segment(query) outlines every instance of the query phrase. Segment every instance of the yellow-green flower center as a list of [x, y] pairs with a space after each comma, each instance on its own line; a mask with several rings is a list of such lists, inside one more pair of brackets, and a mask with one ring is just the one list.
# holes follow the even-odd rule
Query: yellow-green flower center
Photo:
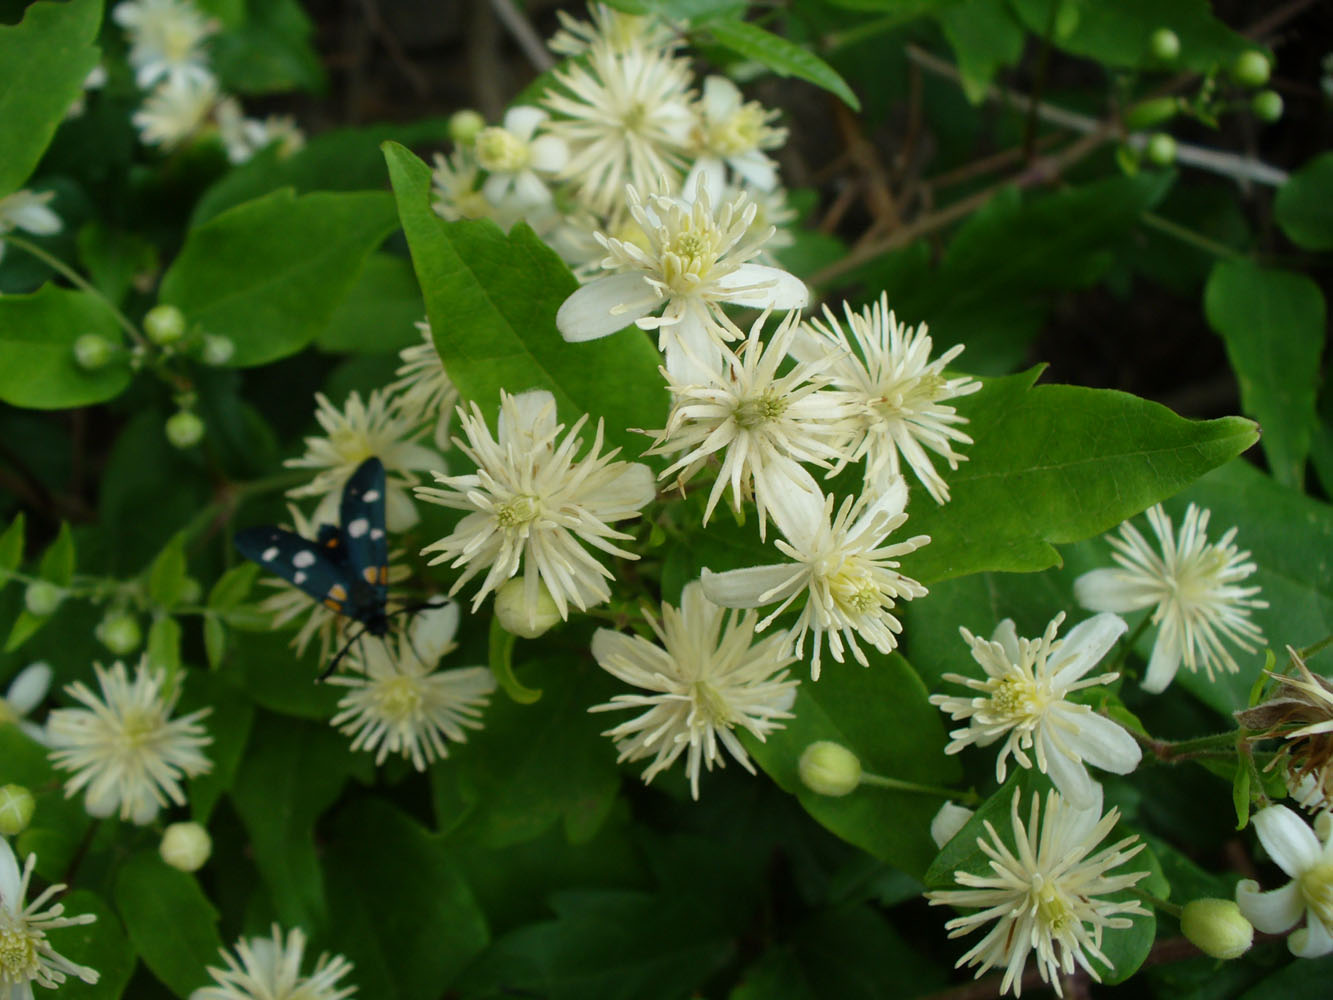
[[727, 120], [713, 126], [709, 133], [709, 146], [721, 156], [732, 156], [751, 151], [757, 148], [763, 135], [764, 125], [764, 112], [760, 106], [752, 102], [739, 109]]
[[538, 505], [536, 496], [519, 495], [496, 508], [496, 516], [499, 527], [510, 528], [521, 526], [535, 519], [538, 513]]
[[1333, 924], [1333, 861], [1324, 861], [1303, 873], [1299, 880], [1301, 894], [1308, 908], [1313, 911], [1325, 925]]
[[702, 720], [714, 727], [731, 726], [734, 720], [732, 709], [726, 699], [711, 685], [705, 681], [695, 681], [692, 687], [692, 693], [694, 705]]
[[0, 918], [0, 986], [7, 987], [29, 982], [35, 978], [40, 969], [38, 946], [42, 939], [41, 933], [28, 928], [25, 924], [12, 918]]
[[779, 419], [789, 407], [789, 402], [772, 389], [767, 389], [761, 395], [744, 399], [738, 404], [733, 413], [733, 418], [738, 426], [747, 430], [753, 429], [767, 422]]
[[1053, 882], [1038, 876], [1032, 890], [1038, 919], [1052, 935], [1058, 935], [1066, 929], [1074, 917], [1069, 907]]
[[1033, 716], [1039, 711], [1041, 700], [1034, 686], [1030, 681], [1014, 676], [1006, 676], [997, 682], [991, 690], [991, 713], [1000, 719], [1017, 723]]
[[488, 127], [478, 134], [476, 141], [476, 148], [478, 161], [482, 168], [490, 172], [512, 173], [524, 169], [530, 161], [531, 153], [529, 145], [500, 127]]
[[933, 403], [946, 383], [942, 377], [932, 374], [923, 374], [905, 380], [900, 384], [893, 387], [871, 403], [872, 408], [883, 418], [899, 418], [903, 416], [920, 412]]
[[398, 677], [379, 684], [378, 712], [384, 718], [395, 723], [401, 723], [414, 717], [420, 709], [422, 698], [420, 690], [412, 677]]
[[136, 750], [155, 740], [162, 729], [163, 721], [160, 713], [156, 711], [142, 711], [132, 708], [122, 716], [120, 731], [120, 741], [125, 749]]

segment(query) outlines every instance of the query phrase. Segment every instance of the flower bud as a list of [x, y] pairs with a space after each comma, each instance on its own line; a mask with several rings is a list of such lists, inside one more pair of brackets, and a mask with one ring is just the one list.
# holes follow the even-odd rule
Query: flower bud
[[201, 441], [205, 432], [205, 425], [202, 419], [190, 410], [181, 410], [169, 417], [165, 424], [165, 433], [169, 442], [178, 449], [184, 449], [192, 447]]
[[105, 647], [118, 656], [128, 655], [140, 646], [142, 635], [138, 621], [131, 615], [121, 612], [114, 612], [106, 616], [95, 629], [95, 636]]
[[169, 825], [165, 830], [159, 849], [162, 859], [172, 867], [185, 872], [194, 872], [203, 866], [211, 856], [212, 844], [210, 835], [204, 827], [195, 822], [177, 822]]
[[1180, 41], [1175, 32], [1166, 27], [1162, 27], [1153, 32], [1149, 40], [1149, 50], [1154, 59], [1164, 62], [1173, 62], [1180, 54]]
[[506, 631], [526, 639], [536, 639], [562, 620], [558, 610], [545, 584], [539, 581], [537, 602], [534, 607], [528, 607], [525, 595], [525, 586], [522, 577], [510, 580], [498, 589], [494, 604], [494, 611], [501, 625]]
[[1124, 123], [1129, 130], [1143, 129], [1158, 125], [1174, 117], [1180, 110], [1180, 101], [1174, 97], [1158, 97], [1144, 100], [1129, 108], [1124, 115]]
[[1239, 55], [1230, 67], [1230, 74], [1233, 80], [1242, 86], [1251, 88], [1260, 87], [1267, 83], [1271, 74], [1271, 67], [1268, 59], [1263, 53], [1256, 50], [1249, 50]]
[[219, 335], [208, 334], [203, 337], [202, 361], [211, 366], [221, 366], [226, 364], [234, 354], [235, 345], [229, 338]]
[[1150, 137], [1145, 150], [1145, 155], [1149, 162], [1161, 167], [1170, 166], [1176, 159], [1176, 142], [1171, 135], [1164, 133], [1157, 133]]
[[85, 371], [96, 371], [106, 366], [111, 360], [116, 346], [101, 334], [87, 333], [78, 337], [73, 344], [72, 349], [76, 364]]
[[35, 800], [31, 792], [25, 787], [13, 783], [0, 787], [0, 835], [15, 837], [27, 829], [35, 810]]
[[800, 757], [798, 769], [802, 782], [817, 794], [834, 797], [844, 796], [855, 790], [861, 782], [862, 770], [859, 758], [846, 747], [832, 741], [818, 741], [809, 745]]
[[31, 584], [26, 588], [24, 596], [25, 606], [31, 614], [41, 617], [49, 616], [57, 610], [65, 595], [63, 589], [51, 582], [39, 580]]
[[944, 802], [930, 823], [930, 834], [937, 847], [941, 848], [953, 838], [973, 816], [975, 811], [951, 802]]
[[166, 346], [179, 340], [185, 332], [186, 324], [184, 315], [178, 307], [162, 304], [152, 308], [145, 316], [143, 322], [144, 331], [150, 340], [159, 346]]
[[1180, 920], [1181, 929], [1186, 938], [1211, 957], [1224, 960], [1235, 959], [1247, 952], [1253, 943], [1254, 929], [1234, 901], [1220, 898], [1206, 898], [1189, 902], [1183, 908]]
[[1269, 123], [1277, 122], [1281, 117], [1284, 109], [1283, 98], [1274, 90], [1263, 90], [1253, 96], [1250, 105], [1252, 114], [1260, 120]]
[[477, 111], [470, 109], [466, 109], [455, 112], [450, 118], [447, 129], [449, 137], [458, 145], [470, 145], [486, 126], [485, 118]]

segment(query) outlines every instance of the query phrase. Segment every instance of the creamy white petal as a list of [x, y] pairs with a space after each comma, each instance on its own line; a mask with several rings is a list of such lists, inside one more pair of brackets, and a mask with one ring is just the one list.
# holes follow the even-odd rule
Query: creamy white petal
[[1261, 810], [1253, 815], [1253, 823], [1260, 840], [1274, 862], [1285, 872], [1294, 879], [1323, 860], [1321, 847], [1314, 833], [1299, 815], [1285, 806], [1275, 805]]
[[1074, 683], [1098, 663], [1127, 630], [1127, 623], [1116, 614], [1104, 613], [1081, 622], [1068, 632], [1056, 657], [1059, 665], [1052, 682], [1057, 685], [1068, 685]]
[[1142, 750], [1139, 744], [1124, 726], [1102, 716], [1092, 713], [1080, 715], [1078, 731], [1066, 737], [1069, 744], [1086, 763], [1116, 774], [1130, 774], [1142, 760]]
[[752, 608], [783, 599], [797, 591], [801, 585], [802, 567], [791, 564], [779, 564], [738, 569], [717, 573], [705, 568], [700, 576], [704, 594], [713, 602], [723, 607]]
[[1131, 579], [1125, 577], [1123, 571], [1115, 569], [1096, 569], [1083, 574], [1075, 580], [1074, 589], [1077, 603], [1090, 610], [1104, 612], [1128, 613], [1152, 606], [1155, 602], [1154, 597]]
[[503, 122], [503, 126], [505, 130], [521, 140], [529, 140], [540, 124], [549, 118], [549, 114], [542, 109], [526, 105], [517, 105], [512, 107], [506, 112]]
[[733, 304], [759, 309], [789, 310], [802, 308], [809, 304], [809, 289], [800, 279], [782, 269], [765, 265], [748, 263], [742, 265], [730, 274], [718, 279], [715, 283], [723, 300]]
[[1333, 937], [1323, 922], [1311, 913], [1306, 926], [1291, 934], [1288, 939], [1288, 945], [1291, 952], [1299, 958], [1318, 958], [1333, 953]]
[[1015, 622], [1010, 618], [1006, 618], [999, 623], [991, 637], [991, 641], [999, 643], [1003, 649], [1005, 657], [1011, 662], [1018, 662], [1020, 654]]
[[558, 309], [556, 322], [561, 335], [567, 342], [576, 343], [600, 338], [615, 333], [645, 316], [662, 302], [662, 297], [647, 284], [641, 273], [610, 275], [595, 279], [572, 293]]
[[1265, 933], [1283, 933], [1295, 925], [1305, 911], [1305, 905], [1299, 890], [1299, 884], [1293, 881], [1278, 889], [1261, 893], [1257, 881], [1245, 879], [1236, 884], [1235, 900], [1243, 915], [1258, 930]]
[[1142, 685], [1142, 689], [1149, 693], [1160, 693], [1168, 687], [1178, 671], [1181, 661], [1181, 651], [1175, 636], [1162, 634], [1154, 645]]
[[1076, 809], [1088, 809], [1094, 804], [1095, 796], [1093, 789], [1099, 784], [1091, 778], [1081, 761], [1059, 752], [1048, 752], [1046, 756], [1047, 762], [1047, 772], [1056, 788]]
[[12, 682], [4, 698], [12, 710], [19, 715], [26, 715], [44, 699], [51, 683], [53, 672], [50, 666], [43, 662], [37, 662], [25, 667]]

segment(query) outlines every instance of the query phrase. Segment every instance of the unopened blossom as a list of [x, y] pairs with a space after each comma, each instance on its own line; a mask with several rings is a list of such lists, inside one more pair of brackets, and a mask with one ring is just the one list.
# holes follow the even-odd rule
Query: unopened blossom
[[1304, 925], [1290, 934], [1287, 940], [1290, 951], [1300, 958], [1317, 958], [1333, 952], [1333, 814], [1326, 812], [1316, 816], [1313, 831], [1298, 814], [1283, 805], [1271, 805], [1255, 813], [1251, 820], [1261, 843], [1271, 859], [1292, 880], [1281, 888], [1263, 892], [1255, 880], [1243, 879], [1236, 886], [1235, 899], [1242, 913], [1259, 931], [1272, 934], [1286, 933], [1304, 920]]
[[590, 712], [643, 709], [637, 716], [607, 731], [619, 751], [619, 762], [653, 758], [642, 776], [647, 783], [684, 754], [693, 798], [698, 800], [700, 767], [724, 766], [727, 753], [751, 774], [755, 769], [735, 732], [739, 727], [763, 742], [767, 734], [782, 727], [781, 719], [791, 718], [797, 680], [789, 677], [786, 667], [795, 661], [786, 636], [770, 636], [755, 644], [757, 613], [729, 613], [708, 599], [697, 580], [684, 587], [680, 610], [664, 603], [661, 621], [646, 616], [660, 643], [602, 628], [593, 637], [592, 652], [599, 665], [613, 676], [647, 693], [614, 695], [610, 702], [592, 707]]
[[1247, 738], [1252, 741], [1279, 737], [1283, 743], [1268, 767], [1282, 769], [1291, 797], [1307, 811], [1329, 809], [1333, 802], [1333, 681], [1310, 670], [1304, 658], [1289, 645], [1287, 651], [1291, 669], [1289, 673], [1267, 672], [1273, 683], [1266, 698], [1257, 704], [1234, 713], [1238, 723], [1249, 732]]
[[785, 538], [774, 543], [793, 562], [737, 569], [717, 574], [705, 568], [702, 577], [704, 592], [714, 601], [726, 607], [759, 607], [778, 602], [778, 607], [756, 626], [762, 631], [803, 594], [807, 597], [792, 631], [796, 655], [802, 657], [806, 635], [813, 633], [812, 680], [819, 679], [824, 639], [835, 661], [844, 662], [844, 643], [859, 663], [868, 666], [868, 659], [858, 642], [858, 637], [886, 655], [896, 647], [901, 623], [893, 613], [897, 602], [923, 596], [928, 592], [919, 582], [898, 572], [898, 558], [930, 542], [923, 534], [895, 544], [885, 544], [887, 537], [906, 521], [907, 486], [900, 476], [879, 493], [847, 498], [834, 515], [835, 498], [796, 488], [776, 492], [768, 507]]
[[472, 146], [458, 148], [446, 158], [443, 154], [435, 153], [432, 174], [433, 210], [445, 220], [492, 218], [496, 213], [496, 207], [490, 203], [482, 192], [481, 169]]
[[517, 105], [507, 111], [502, 125], [485, 128], [476, 136], [474, 147], [478, 164], [488, 175], [481, 192], [489, 203], [499, 206], [511, 200], [518, 206], [531, 206], [548, 202], [553, 198], [542, 175], [550, 176], [561, 170], [569, 159], [569, 151], [563, 139], [547, 132], [538, 136], [537, 131], [550, 118], [547, 112], [536, 107]]
[[37, 858], [30, 852], [21, 870], [12, 848], [6, 839], [0, 837], [0, 996], [5, 1000], [34, 1000], [33, 984], [54, 991], [71, 976], [91, 985], [97, 983], [100, 977], [96, 970], [74, 963], [56, 951], [48, 937], [50, 931], [72, 926], [86, 925], [97, 921], [94, 913], [64, 917], [64, 905], [51, 901], [67, 888], [62, 884], [51, 885], [28, 904], [25, 900]]
[[418, 613], [407, 631], [380, 640], [354, 644], [347, 657], [349, 671], [329, 678], [328, 683], [348, 688], [330, 724], [352, 738], [353, 751], [375, 752], [375, 763], [381, 766], [391, 753], [409, 759], [417, 771], [425, 771], [430, 763], [448, 756], [448, 741], [465, 742], [467, 729], [481, 729], [480, 715], [496, 685], [490, 670], [482, 666], [439, 670], [440, 660], [455, 649], [460, 609], [453, 602]]
[[139, 109], [131, 117], [131, 121], [138, 131], [141, 141], [146, 145], [162, 147], [163, 151], [169, 152], [200, 131], [209, 120], [219, 97], [216, 82], [211, 77], [201, 80], [191, 78], [179, 81], [169, 79], [158, 84]]
[[445, 461], [434, 451], [414, 441], [425, 429], [414, 415], [403, 413], [389, 394], [375, 389], [364, 402], [358, 392], [353, 391], [340, 411], [321, 392], [314, 395], [318, 406], [315, 416], [325, 435], [306, 437], [306, 454], [283, 463], [288, 467], [318, 470], [311, 483], [289, 490], [286, 495], [293, 498], [315, 496], [321, 498], [310, 520], [317, 524], [336, 524], [343, 488], [350, 476], [367, 458], [378, 457], [386, 469], [385, 505], [387, 529], [398, 532], [414, 525], [419, 517], [407, 489], [416, 483], [415, 471], [443, 469]]
[[946, 923], [951, 939], [991, 925], [983, 938], [958, 960], [956, 967], [977, 966], [977, 979], [996, 966], [1005, 969], [999, 992], [1021, 995], [1022, 980], [1029, 955], [1035, 951], [1039, 977], [1063, 997], [1061, 978], [1082, 968], [1095, 982], [1102, 980], [1094, 959], [1108, 967], [1113, 964], [1101, 950], [1104, 931], [1131, 927], [1130, 916], [1149, 913], [1138, 900], [1117, 901], [1104, 898], [1139, 883], [1149, 872], [1114, 872], [1144, 848], [1133, 835], [1097, 851], [1120, 817], [1115, 807], [1103, 816], [1100, 785], [1092, 806], [1080, 810], [1054, 791], [1048, 792], [1043, 813], [1040, 794], [1034, 794], [1026, 824], [1020, 816], [1021, 793], [1015, 790], [1011, 806], [1012, 844], [986, 820], [987, 837], [978, 837], [977, 846], [990, 860], [987, 875], [956, 871], [954, 881], [965, 888], [928, 892], [929, 903], [973, 910]]
[[212, 79], [204, 41], [219, 29], [218, 21], [203, 16], [197, 8], [186, 0], [125, 0], [112, 9], [112, 19], [125, 30], [130, 44], [128, 58], [135, 71], [136, 84], [146, 90], [163, 80], [172, 84], [203, 83]]
[[448, 444], [448, 429], [459, 394], [446, 372], [434, 342], [431, 326], [427, 319], [415, 323], [423, 341], [399, 351], [400, 365], [395, 373], [398, 378], [387, 390], [394, 398], [399, 409], [418, 421], [434, 423], [433, 441], [438, 449], [445, 450]]
[[39, 743], [46, 744], [47, 738], [45, 728], [26, 718], [45, 698], [51, 683], [53, 672], [49, 665], [44, 662], [38, 662], [29, 665], [20, 671], [11, 682], [3, 697], [0, 697], [0, 725], [17, 725], [30, 738]]
[[911, 328], [899, 323], [887, 303], [886, 293], [878, 301], [858, 312], [844, 303], [845, 328], [832, 310], [824, 306], [824, 319], [810, 318], [805, 339], [798, 340], [792, 352], [799, 358], [823, 354], [836, 348], [838, 360], [831, 365], [832, 384], [847, 393], [854, 402], [858, 435], [848, 461], [866, 458], [865, 481], [869, 487], [899, 473], [904, 461], [938, 504], [949, 500], [949, 488], [933, 464], [930, 452], [942, 457], [953, 470], [967, 457], [954, 450], [954, 444], [970, 444], [973, 440], [959, 428], [968, 421], [945, 401], [979, 391], [981, 383], [968, 377], [946, 378], [943, 369], [964, 350], [958, 344], [931, 362], [932, 341], [923, 325]]
[[550, 133], [564, 140], [571, 156], [556, 177], [570, 182], [577, 202], [599, 215], [607, 215], [615, 208], [627, 183], [644, 192], [664, 178], [673, 187], [682, 177], [683, 159], [693, 124], [691, 77], [688, 61], [674, 55], [670, 49], [639, 46], [621, 49], [599, 39], [592, 44], [584, 57], [553, 70], [554, 85], [546, 90], [541, 103], [555, 115], [549, 126]]
[[352, 985], [340, 985], [340, 981], [352, 971], [352, 963], [340, 955], [320, 954], [310, 975], [301, 974], [306, 944], [305, 933], [299, 928], [294, 928], [284, 937], [279, 925], [273, 924], [270, 938], [239, 938], [232, 953], [224, 949], [220, 951], [226, 968], [211, 967], [207, 969], [215, 984], [194, 990], [187, 1000], [343, 1000], [354, 995], [358, 989]]
[[66, 686], [65, 692], [85, 707], [52, 710], [47, 725], [51, 761], [57, 770], [73, 772], [64, 784], [67, 798], [85, 790], [85, 809], [94, 817], [116, 816], [142, 826], [151, 822], [168, 803], [186, 804], [181, 780], [208, 772], [212, 766], [202, 749], [213, 742], [199, 721], [212, 711], [208, 707], [174, 719], [172, 715], [180, 693], [179, 677], [170, 691], [166, 671], [150, 668], [146, 655], [139, 661], [132, 681], [121, 661], [108, 668], [93, 664], [101, 694], [96, 694], [80, 681]]
[[612, 460], [619, 449], [601, 455], [605, 428], [599, 420], [592, 446], [583, 458], [577, 457], [583, 443], [578, 434], [588, 419], [585, 414], [561, 437], [564, 425], [558, 423], [554, 396], [546, 390], [532, 390], [515, 396], [502, 391], [498, 437], [492, 435], [477, 404], [458, 418], [468, 442], [454, 441], [477, 466], [475, 473], [454, 477], [435, 472], [438, 487], [417, 487], [418, 498], [468, 512], [449, 535], [422, 549], [422, 555], [432, 554], [431, 565], [449, 560], [452, 567], [467, 567], [451, 590], [451, 596], [481, 571], [486, 574], [473, 603], [474, 611], [486, 596], [523, 569], [527, 606], [535, 606], [544, 582], [563, 619], [571, 604], [582, 610], [609, 599], [612, 574], [584, 545], [627, 559], [639, 556], [615, 543], [632, 537], [609, 526], [635, 516], [655, 495], [652, 471], [644, 464]]
[[1068, 700], [1069, 695], [1087, 687], [1112, 683], [1119, 675], [1114, 672], [1085, 677], [1126, 631], [1125, 621], [1115, 614], [1100, 614], [1075, 626], [1063, 639], [1056, 639], [1065, 614], [1055, 616], [1040, 639], [1018, 638], [1013, 620], [1003, 620], [990, 641], [975, 636], [965, 628], [959, 630], [985, 674], [981, 679], [953, 673], [943, 674], [944, 681], [965, 685], [974, 692], [969, 696], [932, 695], [929, 700], [956, 721], [967, 720], [965, 727], [953, 730], [945, 753], [954, 754], [971, 745], [988, 746], [1004, 739], [996, 761], [996, 779], [1003, 784], [1010, 755], [1024, 768], [1035, 767], [1050, 776], [1057, 789], [1075, 808], [1091, 806], [1097, 786], [1085, 768], [1087, 763], [1118, 774], [1131, 773], [1141, 760], [1141, 748], [1122, 726], [1094, 712], [1089, 706]]
[[704, 80], [702, 96], [694, 107], [698, 117], [693, 135], [695, 159], [685, 183], [685, 192], [692, 192], [701, 181], [713, 192], [722, 192], [728, 180], [728, 170], [743, 183], [759, 191], [773, 191], [778, 185], [777, 164], [764, 151], [780, 147], [786, 140], [788, 130], [771, 126], [779, 112], [765, 108], [756, 101], [745, 102], [741, 91], [731, 80], [721, 76], [709, 76]]
[[660, 474], [662, 479], [675, 474], [683, 485], [713, 456], [721, 455], [721, 465], [707, 500], [703, 521], [706, 525], [717, 503], [730, 487], [732, 508], [740, 511], [746, 497], [754, 497], [762, 538], [766, 529], [768, 499], [775, 489], [789, 488], [793, 481], [808, 489], [819, 489], [791, 465], [803, 462], [827, 468], [843, 454], [849, 431], [848, 408], [840, 393], [819, 391], [827, 384], [828, 356], [800, 362], [779, 375], [799, 326], [797, 313], [789, 313], [765, 343], [762, 332], [769, 315], [765, 313], [755, 321], [738, 355], [724, 350], [721, 367], [707, 373], [707, 380], [680, 382], [667, 373], [674, 402], [665, 428], [659, 433], [649, 454], [678, 454], [678, 458]]
[[779, 268], [752, 262], [772, 230], [753, 235], [749, 230], [757, 209], [744, 192], [715, 210], [708, 191], [702, 185], [692, 201], [655, 194], [645, 202], [637, 189], [628, 186], [625, 193], [631, 215], [642, 233], [643, 244], [596, 234], [608, 253], [601, 265], [609, 274], [593, 279], [570, 295], [557, 311], [556, 323], [565, 341], [580, 342], [607, 336], [632, 323], [643, 329], [657, 329], [668, 372], [678, 382], [698, 381], [720, 366], [721, 345], [740, 334], [726, 319], [722, 307], [726, 303], [759, 309], [796, 310], [808, 303], [808, 290], [798, 278]]
[[1237, 673], [1240, 669], [1228, 647], [1229, 643], [1251, 653], [1264, 643], [1262, 631], [1251, 619], [1251, 609], [1266, 608], [1269, 603], [1256, 597], [1261, 588], [1240, 584], [1258, 568], [1247, 551], [1241, 551], [1234, 543], [1237, 528], [1231, 528], [1214, 544], [1207, 540], [1210, 511], [1189, 504], [1178, 535], [1160, 503], [1145, 512], [1157, 538], [1159, 553], [1129, 520], [1120, 525], [1120, 537], [1108, 536], [1118, 568], [1092, 570], [1075, 580], [1075, 598], [1088, 610], [1126, 613], [1152, 607], [1152, 623], [1159, 627], [1142, 687], [1150, 693], [1160, 693], [1170, 684], [1181, 664], [1194, 673], [1202, 666], [1209, 680], [1219, 671]]
[[547, 42], [550, 50], [568, 57], [579, 57], [597, 45], [603, 45], [618, 53], [639, 49], [672, 51], [682, 43], [681, 35], [668, 24], [654, 15], [643, 16], [630, 14], [617, 10], [604, 3], [595, 2], [588, 5], [591, 22], [578, 20], [563, 10], [555, 11], [562, 28]]
[[0, 259], [4, 253], [4, 234], [14, 230], [20, 230], [39, 236], [52, 235], [60, 232], [63, 227], [62, 221], [56, 213], [47, 206], [54, 197], [54, 192], [49, 191], [40, 193], [22, 189], [0, 198]]

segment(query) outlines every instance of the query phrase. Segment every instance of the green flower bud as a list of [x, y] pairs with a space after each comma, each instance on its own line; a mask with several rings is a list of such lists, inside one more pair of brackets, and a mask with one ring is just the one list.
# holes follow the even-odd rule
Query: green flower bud
[[76, 338], [72, 348], [76, 364], [86, 371], [96, 371], [106, 366], [112, 359], [116, 346], [101, 334], [87, 333]]
[[159, 346], [166, 346], [179, 340], [184, 334], [186, 327], [185, 316], [178, 307], [163, 304], [153, 307], [145, 316], [143, 322], [144, 330], [150, 340]]
[[195, 822], [177, 822], [169, 825], [165, 830], [159, 849], [162, 859], [172, 867], [185, 872], [194, 872], [203, 866], [211, 856], [212, 844], [210, 835], [204, 827]]
[[1252, 88], [1260, 87], [1267, 83], [1271, 74], [1271, 66], [1265, 54], [1256, 50], [1249, 50], [1239, 55], [1230, 67], [1230, 75], [1235, 82], [1242, 86]]
[[1180, 55], [1180, 41], [1175, 32], [1166, 27], [1162, 27], [1153, 32], [1149, 40], [1149, 50], [1153, 58], [1162, 62], [1172, 62]]
[[855, 790], [860, 783], [862, 774], [861, 763], [855, 754], [840, 744], [829, 741], [818, 741], [809, 745], [800, 757], [798, 769], [802, 782], [817, 794], [834, 797], [844, 796]]
[[226, 364], [234, 354], [235, 346], [233, 342], [225, 336], [209, 334], [203, 338], [202, 361], [211, 366], [221, 366]]
[[494, 611], [501, 625], [506, 631], [526, 639], [533, 639], [540, 636], [562, 620], [558, 610], [545, 584], [539, 581], [536, 607], [529, 607], [525, 598], [523, 578], [515, 578], [510, 580], [498, 589], [494, 604]]
[[477, 110], [465, 109], [455, 112], [450, 118], [447, 129], [449, 137], [460, 146], [470, 145], [487, 125], [485, 119]]
[[1158, 166], [1170, 166], [1176, 159], [1176, 142], [1171, 135], [1164, 133], [1155, 133], [1149, 140], [1145, 150], [1145, 155], [1148, 161]]
[[35, 810], [35, 800], [31, 792], [25, 787], [13, 783], [0, 787], [0, 835], [15, 837], [27, 829]]
[[178, 449], [187, 449], [201, 442], [205, 432], [205, 425], [202, 419], [190, 410], [181, 410], [169, 417], [165, 424], [165, 434], [170, 443]]
[[1254, 95], [1251, 100], [1250, 107], [1254, 116], [1260, 120], [1269, 123], [1277, 122], [1283, 114], [1284, 104], [1282, 97], [1274, 90], [1263, 90]]
[[113, 612], [105, 617], [95, 629], [95, 636], [105, 647], [118, 656], [124, 656], [138, 648], [142, 640], [142, 634], [137, 618], [123, 612]]
[[28, 611], [34, 615], [42, 617], [49, 616], [57, 610], [65, 595], [64, 590], [55, 584], [48, 581], [36, 581], [27, 587], [24, 595], [25, 605]]
[[1129, 130], [1139, 130], [1158, 125], [1174, 117], [1180, 110], [1180, 101], [1174, 97], [1161, 97], [1142, 101], [1130, 108], [1124, 115], [1124, 123]]
[[1181, 929], [1186, 938], [1206, 954], [1217, 959], [1228, 960], [1238, 958], [1249, 950], [1253, 943], [1254, 929], [1234, 901], [1220, 898], [1206, 898], [1189, 902], [1183, 908], [1180, 920]]

